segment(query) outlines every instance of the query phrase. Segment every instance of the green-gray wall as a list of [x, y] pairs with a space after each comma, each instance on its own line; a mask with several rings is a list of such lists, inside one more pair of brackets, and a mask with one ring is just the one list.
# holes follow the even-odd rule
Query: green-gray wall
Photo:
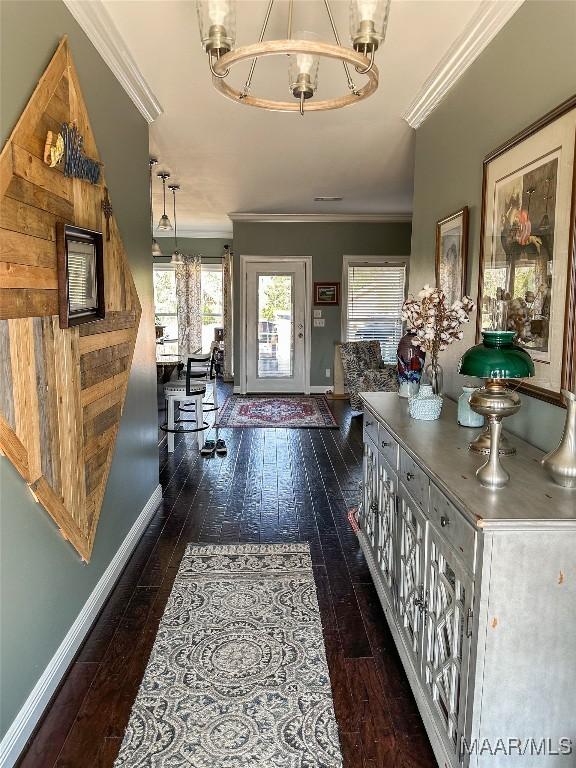
[[[469, 256], [470, 260], [469, 291], [474, 300], [477, 295], [482, 176], [482, 160], [488, 153], [576, 92], [576, 3], [553, 0], [527, 0], [456, 84], [443, 101], [416, 132], [415, 183], [410, 281], [410, 291], [415, 294], [425, 283], [434, 281], [434, 249], [436, 220], [465, 205], [470, 207]], [[558, 442], [565, 414], [563, 409], [524, 395], [522, 410], [514, 417], [505, 421], [507, 427], [543, 450], [548, 450]], [[455, 345], [442, 357], [448, 393], [455, 397], [461, 392], [462, 378], [456, 372], [456, 364], [463, 350], [474, 343], [474, 323], [470, 323], [462, 344]]]
[[[233, 234], [234, 244], [234, 295], [239, 298], [239, 255], [273, 256], [313, 256], [313, 281], [341, 281], [343, 255], [369, 255], [406, 256], [410, 254], [410, 239], [411, 227], [409, 223], [358, 224], [350, 223], [282, 223], [276, 224], [239, 222], [234, 224]], [[340, 307], [325, 307], [322, 312], [326, 322], [324, 328], [312, 327], [310, 386], [332, 386], [333, 377], [326, 378], [325, 371], [329, 367], [333, 374], [334, 356], [334, 345], [341, 340], [341, 320]], [[240, 343], [236, 334], [234, 354], [235, 383], [239, 384]], [[234, 327], [239, 329], [239, 300], [234, 302]]]
[[2, 143], [6, 140], [63, 35], [67, 33], [105, 171], [111, 198], [131, 266], [143, 311], [127, 397], [91, 561], [86, 566], [62, 536], [45, 511], [34, 502], [28, 488], [5, 457], [0, 459], [0, 673], [1, 677], [0, 730], [2, 737], [47, 665], [158, 483], [156, 388], [148, 201], [148, 125], [60, 0], [30, 1], [3, 0], [0, 4], [1, 40], [1, 75], [0, 134]]

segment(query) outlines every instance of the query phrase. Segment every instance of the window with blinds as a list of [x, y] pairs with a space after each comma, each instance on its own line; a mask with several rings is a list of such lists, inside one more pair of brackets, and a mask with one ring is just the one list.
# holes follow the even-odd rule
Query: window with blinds
[[94, 310], [97, 306], [96, 249], [94, 243], [68, 239], [68, 278], [69, 310], [71, 314], [80, 314]]
[[392, 265], [381, 263], [359, 263], [349, 262], [347, 270], [345, 341], [378, 340], [381, 346], [383, 361], [391, 363], [395, 362], [398, 343], [402, 335], [401, 309], [405, 298], [405, 289], [406, 269], [405, 265]]

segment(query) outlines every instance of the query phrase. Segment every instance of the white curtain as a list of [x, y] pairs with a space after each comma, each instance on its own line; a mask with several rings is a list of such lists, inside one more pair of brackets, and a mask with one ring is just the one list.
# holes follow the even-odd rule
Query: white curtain
[[179, 354], [182, 359], [201, 350], [202, 345], [201, 278], [201, 260], [200, 256], [185, 255], [175, 267], [176, 279], [177, 311]]
[[232, 303], [232, 265], [233, 253], [227, 248], [225, 248], [223, 259], [223, 325], [224, 347], [224, 364], [223, 377], [225, 381], [231, 381], [233, 378], [233, 345], [232, 314], [233, 310]]

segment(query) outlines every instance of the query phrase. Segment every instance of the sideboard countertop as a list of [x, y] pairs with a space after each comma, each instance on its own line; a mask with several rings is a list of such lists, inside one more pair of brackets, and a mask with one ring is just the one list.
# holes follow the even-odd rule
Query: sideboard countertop
[[502, 463], [511, 476], [506, 488], [494, 491], [482, 487], [474, 475], [487, 458], [468, 451], [468, 444], [478, 433], [478, 429], [461, 428], [456, 420], [457, 404], [445, 398], [440, 420], [433, 421], [417, 421], [409, 416], [407, 399], [399, 398], [396, 393], [371, 392], [360, 395], [368, 408], [410, 455], [423, 467], [434, 482], [457, 507], [479, 528], [498, 527], [522, 524], [541, 528], [543, 523], [558, 526], [576, 527], [576, 491], [563, 488], [549, 479], [540, 462], [544, 453], [507, 432], [507, 437], [518, 450], [515, 456], [501, 458]]

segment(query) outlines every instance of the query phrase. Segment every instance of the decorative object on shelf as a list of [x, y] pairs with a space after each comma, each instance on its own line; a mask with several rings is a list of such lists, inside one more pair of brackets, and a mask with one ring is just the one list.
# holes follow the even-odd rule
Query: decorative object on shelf
[[172, 225], [169, 218], [166, 213], [166, 180], [171, 177], [169, 172], [162, 171], [158, 173], [157, 172], [157, 176], [162, 179], [163, 189], [163, 213], [159, 221], [157, 228], [158, 230], [167, 231], [172, 229]]
[[483, 195], [477, 328], [477, 342], [483, 329], [493, 328], [494, 303], [505, 302], [507, 306], [507, 330], [516, 331], [518, 345], [526, 349], [534, 361], [535, 375], [532, 381], [521, 383], [520, 390], [558, 405], [562, 404], [561, 389], [574, 391], [576, 384], [576, 270], [574, 266], [574, 239], [576, 208], [573, 204], [573, 186], [575, 179], [576, 95], [489, 154], [483, 163]]
[[509, 475], [500, 463], [499, 445], [503, 418], [514, 414], [519, 410], [521, 403], [519, 395], [505, 386], [505, 379], [520, 379], [534, 376], [534, 364], [529, 354], [521, 347], [513, 343], [516, 333], [509, 331], [482, 331], [483, 343], [468, 349], [461, 358], [458, 369], [460, 374], [486, 379], [486, 384], [471, 394], [470, 406], [477, 413], [487, 418], [490, 429], [490, 452], [488, 460], [475, 474], [483, 486], [493, 489], [503, 488], [509, 482]]
[[425, 420], [429, 421], [438, 419], [441, 413], [443, 402], [442, 395], [434, 394], [432, 386], [428, 384], [421, 384], [420, 388], [416, 396], [409, 398], [408, 404], [410, 416], [416, 420]]
[[436, 285], [445, 295], [449, 306], [466, 293], [468, 236], [468, 207], [466, 206], [436, 223], [436, 252], [435, 257]]
[[314, 282], [314, 305], [339, 305], [340, 299], [340, 282]]
[[61, 133], [54, 134], [50, 129], [47, 134], [44, 151], [44, 162], [50, 167], [55, 167], [62, 161], [64, 154], [64, 141]]
[[469, 386], [463, 386], [463, 391], [458, 400], [457, 420], [459, 425], [465, 427], [474, 428], [482, 426], [484, 423], [484, 417], [472, 410], [469, 402], [471, 394], [477, 389], [477, 387]]
[[113, 209], [109, 197], [108, 188], [104, 186], [104, 196], [101, 205], [104, 216], [106, 221], [106, 241], [109, 242], [110, 240], [110, 218], [113, 213]]
[[[384, 43], [391, 0], [350, 0], [350, 31], [352, 47], [348, 48], [341, 44], [329, 1], [323, 2], [336, 44], [319, 40], [314, 33], [293, 33], [294, 1], [287, 2], [286, 39], [264, 40], [275, 0], [268, 1], [258, 42], [235, 48], [236, 20], [236, 8], [234, 0], [196, 0], [202, 48], [207, 54], [214, 87], [226, 97], [238, 103], [273, 111], [292, 112], [331, 110], [357, 103], [374, 93], [378, 87], [379, 75], [374, 59], [376, 51]], [[289, 71], [290, 92], [295, 100], [286, 102], [280, 98], [267, 98], [250, 95], [256, 65], [261, 58], [289, 55]], [[343, 95], [321, 100], [317, 99], [319, 57], [342, 61], [348, 92]], [[242, 90], [237, 89], [225, 81], [234, 65], [248, 60], [252, 61]], [[351, 75], [351, 67], [368, 80], [361, 86], [357, 86]]]
[[576, 394], [567, 390], [562, 390], [562, 395], [567, 407], [567, 415], [564, 429], [560, 444], [555, 450], [547, 454], [542, 460], [542, 464], [552, 478], [557, 484], [567, 488], [576, 488]]
[[102, 234], [63, 223], [56, 222], [56, 247], [58, 272], [59, 320], [62, 329], [104, 318], [105, 314], [104, 269], [103, 240]]
[[64, 176], [85, 180], [92, 184], [97, 184], [100, 178], [100, 163], [86, 155], [83, 148], [84, 144], [84, 138], [79, 132], [77, 126], [73, 123], [64, 123], [61, 127], [61, 131], [64, 147]]
[[177, 228], [176, 205], [176, 193], [180, 188], [180, 186], [175, 184], [170, 184], [169, 187], [173, 194], [173, 211], [174, 229], [175, 247], [173, 252], [171, 256], [171, 263], [175, 264], [177, 263], [181, 263], [183, 259], [183, 254], [179, 251], [178, 244]]
[[438, 288], [433, 288], [429, 285], [425, 285], [418, 295], [419, 300], [409, 299], [404, 303], [402, 311], [402, 319], [415, 334], [412, 343], [431, 355], [431, 360], [425, 369], [428, 373], [429, 381], [432, 385], [434, 394], [441, 394], [442, 384], [442, 373], [438, 359], [439, 353], [443, 351], [452, 343], [463, 338], [463, 333], [459, 327], [464, 323], [469, 322], [469, 314], [475, 308], [473, 303], [466, 295], [449, 305], [443, 292]]
[[152, 169], [158, 162], [157, 158], [153, 157], [149, 157], [149, 186], [150, 208], [151, 239], [152, 243], [152, 258], [162, 257], [163, 254], [157, 241], [154, 237], [154, 226], [153, 203], [153, 184]]
[[418, 346], [412, 343], [415, 336], [414, 331], [408, 331], [400, 340], [397, 351], [397, 369], [399, 388], [399, 396], [407, 398], [415, 396], [417, 394], [425, 361], [425, 352]]

